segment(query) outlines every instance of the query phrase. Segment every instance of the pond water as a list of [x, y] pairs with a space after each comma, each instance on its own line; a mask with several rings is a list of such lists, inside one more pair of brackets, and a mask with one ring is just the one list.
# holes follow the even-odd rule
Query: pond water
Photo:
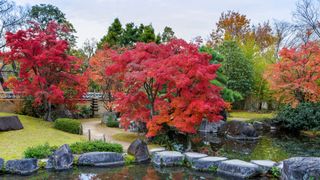
[[232, 140], [212, 134], [204, 134], [200, 135], [202, 143], [198, 144], [198, 148], [203, 149], [199, 151], [207, 151], [208, 154], [216, 156], [224, 156], [230, 159], [234, 158], [243, 160], [247, 161], [254, 160], [269, 159], [277, 162], [291, 157], [298, 156], [315, 156], [320, 157], [320, 137], [315, 138], [311, 138], [303, 136], [298, 136], [277, 132], [273, 132], [262, 135], [261, 139], [254, 141], [244, 141]]

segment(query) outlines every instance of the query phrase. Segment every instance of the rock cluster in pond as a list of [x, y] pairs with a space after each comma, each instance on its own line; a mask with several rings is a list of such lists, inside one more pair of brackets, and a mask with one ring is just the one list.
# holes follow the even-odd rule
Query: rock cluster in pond
[[152, 161], [155, 165], [160, 166], [169, 166], [182, 165], [184, 162], [184, 155], [182, 153], [175, 151], [161, 151], [163, 152], [158, 152], [153, 155]]
[[135, 156], [135, 161], [140, 163], [141, 162], [145, 162], [149, 160], [150, 158], [149, 151], [147, 145], [143, 140], [139, 139], [138, 139], [131, 143], [127, 151], [128, 153], [129, 154]]
[[85, 153], [81, 155], [80, 156], [78, 160], [78, 165], [97, 166], [105, 166], [103, 167], [117, 166], [124, 165], [124, 159], [122, 155], [122, 154], [114, 152], [91, 152], [89, 153]]
[[258, 131], [254, 128], [252, 124], [241, 121], [233, 120], [234, 121], [229, 121], [223, 125], [221, 127], [219, 132], [220, 134], [224, 134], [229, 138], [239, 140], [255, 140], [260, 138]]
[[218, 133], [222, 125], [226, 123], [224, 121], [214, 122], [210, 122], [207, 120], [203, 120], [201, 124], [200, 123], [199, 132], [206, 133]]
[[219, 173], [225, 175], [234, 176], [242, 178], [248, 178], [253, 177], [259, 174], [259, 169], [258, 165], [251, 163], [235, 159], [234, 160], [230, 160], [222, 161], [219, 165], [217, 171]]
[[17, 130], [23, 129], [23, 126], [18, 117], [19, 116], [3, 116], [1, 117], [0, 118], [0, 131], [4, 131]]
[[28, 175], [38, 170], [37, 159], [31, 158], [29, 159], [15, 160], [11, 160], [7, 161], [6, 166], [5, 168], [7, 172], [14, 174], [24, 175]]
[[283, 161], [283, 165], [281, 178], [284, 180], [300, 180], [319, 179], [320, 177], [320, 158], [310, 157], [294, 157]]
[[49, 157], [46, 167], [48, 169], [63, 170], [72, 168], [73, 160], [74, 158], [70, 148], [69, 145], [65, 144], [66, 145], [63, 145], [58, 149]]

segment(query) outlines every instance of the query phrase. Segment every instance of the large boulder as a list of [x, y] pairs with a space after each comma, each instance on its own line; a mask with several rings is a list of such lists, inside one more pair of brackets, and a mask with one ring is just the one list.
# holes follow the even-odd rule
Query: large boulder
[[259, 138], [259, 134], [253, 126], [252, 124], [241, 121], [233, 120], [234, 121], [229, 121], [220, 128], [220, 133], [224, 134], [229, 138], [239, 140], [255, 140]]
[[207, 120], [203, 120], [200, 125], [199, 130], [199, 132], [206, 133], [218, 133], [219, 130], [221, 126], [225, 123], [224, 121], [214, 122], [210, 122]]
[[13, 174], [26, 175], [28, 175], [38, 170], [39, 169], [37, 163], [37, 159], [31, 158], [29, 159], [15, 160], [11, 160], [7, 161], [6, 166], [6, 171]]
[[138, 139], [131, 143], [127, 151], [128, 154], [135, 156], [136, 163], [137, 162], [144, 162], [149, 160], [150, 158], [149, 151], [147, 145], [143, 140], [139, 139]]
[[17, 130], [23, 129], [23, 126], [20, 121], [18, 117], [19, 116], [4, 116], [0, 117], [0, 131], [4, 131]]
[[152, 161], [155, 165], [160, 166], [170, 166], [183, 165], [184, 161], [184, 155], [177, 151], [161, 151], [163, 152], [159, 152], [155, 153], [153, 157], [152, 156]]
[[284, 180], [300, 180], [319, 179], [320, 177], [320, 158], [314, 157], [294, 157], [283, 161], [283, 170], [282, 168], [281, 178]]
[[227, 160], [227, 158], [223, 157], [215, 157], [209, 156], [211, 157], [206, 157], [195, 160], [192, 165], [192, 168], [196, 170], [205, 171], [213, 171], [217, 170], [217, 169], [221, 162]]
[[97, 166], [112, 167], [117, 166], [124, 165], [124, 159], [122, 155], [122, 154], [114, 152], [92, 152], [88, 153], [81, 154], [78, 160], [78, 165]]
[[69, 146], [70, 145], [64, 144], [66, 145], [63, 145], [50, 156], [47, 163], [46, 168], [48, 169], [63, 170], [72, 168], [73, 161], [74, 157]]
[[258, 165], [262, 173], [265, 174], [273, 167], [277, 165], [277, 163], [273, 161], [269, 160], [251, 160], [250, 162], [254, 164]]
[[260, 172], [258, 165], [251, 163], [235, 159], [233, 160], [222, 161], [219, 165], [217, 170], [219, 174], [224, 175], [236, 177], [241, 178], [248, 178], [253, 177], [259, 174]]

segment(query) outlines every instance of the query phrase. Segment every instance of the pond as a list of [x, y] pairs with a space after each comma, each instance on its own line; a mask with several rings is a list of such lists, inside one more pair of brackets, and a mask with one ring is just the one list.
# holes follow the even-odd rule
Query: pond
[[198, 144], [198, 148], [203, 149], [200, 151], [207, 151], [208, 155], [220, 156], [224, 156], [230, 159], [239, 159], [247, 161], [254, 160], [264, 160], [269, 159], [277, 162], [291, 157], [298, 156], [315, 156], [320, 157], [320, 137], [315, 138], [311, 138], [303, 136], [291, 135], [287, 133], [283, 133], [274, 131], [276, 132], [265, 133], [260, 139], [256, 141], [245, 141], [233, 140], [226, 138], [213, 134], [204, 134], [200, 135], [202, 143]]

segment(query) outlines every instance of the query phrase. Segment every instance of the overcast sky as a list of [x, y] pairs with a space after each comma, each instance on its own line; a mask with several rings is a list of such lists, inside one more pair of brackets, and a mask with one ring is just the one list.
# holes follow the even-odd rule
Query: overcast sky
[[292, 13], [295, 7], [296, 0], [15, 0], [17, 4], [30, 6], [42, 3], [55, 5], [66, 14], [67, 19], [72, 23], [77, 31], [78, 41], [78, 46], [81, 47], [83, 42], [87, 39], [94, 38], [98, 40], [107, 32], [107, 28], [117, 16], [123, 24], [130, 22], [137, 24], [143, 23], [148, 24], [152, 23], [157, 33], [162, 31], [165, 26], [169, 26], [173, 28], [177, 37], [182, 38], [188, 41], [197, 36], [201, 36], [206, 39], [214, 27], [221, 13], [228, 10], [234, 10], [246, 15], [255, 24], [265, 21], [282, 20], [290, 21]]

